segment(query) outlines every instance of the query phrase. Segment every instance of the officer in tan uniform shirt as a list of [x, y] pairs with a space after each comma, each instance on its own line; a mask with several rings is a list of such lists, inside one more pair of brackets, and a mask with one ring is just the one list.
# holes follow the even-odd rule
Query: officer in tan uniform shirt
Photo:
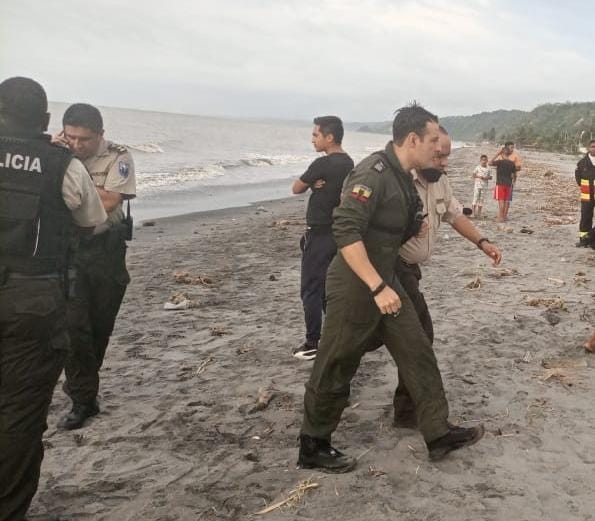
[[75, 104], [68, 108], [63, 117], [63, 133], [59, 138], [84, 164], [108, 215], [107, 221], [95, 229], [91, 237], [81, 239], [76, 256], [76, 272], [75, 295], [69, 306], [69, 329], [72, 345], [71, 353], [65, 364], [66, 380], [63, 388], [73, 401], [72, 410], [60, 421], [59, 426], [65, 429], [76, 429], [82, 427], [86, 419], [97, 414], [99, 410], [97, 399], [99, 383], [99, 373], [114, 325], [127, 285], [130, 280], [125, 261], [126, 241], [131, 232], [127, 225], [123, 209], [123, 202], [135, 197], [135, 176], [133, 159], [125, 147], [103, 139], [103, 121], [100, 113], [95, 107], [85, 104]]
[[[419, 264], [428, 261], [436, 244], [439, 228], [443, 222], [450, 224], [458, 233], [476, 245], [498, 265], [503, 257], [497, 247], [484, 238], [474, 225], [462, 212], [463, 207], [454, 196], [448, 178], [444, 173], [451, 150], [451, 141], [446, 130], [440, 126], [440, 138], [441, 152], [435, 159], [435, 168], [419, 171], [412, 171], [415, 186], [423, 203], [426, 222], [420, 234], [411, 238], [401, 247], [395, 268], [398, 278], [413, 303], [420, 321], [426, 334], [432, 343], [434, 338], [432, 320], [424, 297], [419, 288], [419, 282], [422, 276]], [[394, 396], [395, 418], [395, 426], [412, 428], [417, 424], [412, 400], [399, 374], [399, 383]]]

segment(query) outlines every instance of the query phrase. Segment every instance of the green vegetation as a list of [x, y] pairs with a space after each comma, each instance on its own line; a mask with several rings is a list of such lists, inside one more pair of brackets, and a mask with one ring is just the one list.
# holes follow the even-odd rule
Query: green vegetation
[[[517, 110], [501, 110], [465, 116], [450, 116], [441, 118], [440, 123], [444, 125], [455, 140], [476, 142], [485, 141], [502, 143], [509, 140], [522, 147], [573, 153], [578, 151], [580, 147], [585, 147], [590, 139], [595, 138], [595, 102], [568, 102], [564, 103], [552, 103], [541, 105], [529, 112]], [[391, 122], [371, 123], [360, 126], [358, 130], [372, 132], [391, 133]]]

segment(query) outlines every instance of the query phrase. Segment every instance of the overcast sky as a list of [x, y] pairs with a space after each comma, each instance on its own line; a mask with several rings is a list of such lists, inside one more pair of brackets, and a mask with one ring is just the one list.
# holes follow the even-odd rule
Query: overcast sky
[[49, 0], [0, 1], [0, 78], [18, 75], [33, 77], [45, 86], [50, 100], [220, 116], [293, 118], [308, 119], [321, 113], [335, 113], [350, 121], [388, 120], [394, 109], [415, 98], [441, 116], [467, 114], [504, 108], [529, 110], [544, 102], [595, 100], [595, 45], [593, 7], [588, 1], [440, 0], [125, 0]]

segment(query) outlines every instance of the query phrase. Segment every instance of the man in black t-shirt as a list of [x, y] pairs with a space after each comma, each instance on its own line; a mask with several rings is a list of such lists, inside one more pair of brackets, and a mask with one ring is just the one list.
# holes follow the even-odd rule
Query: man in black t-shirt
[[293, 356], [300, 359], [309, 360], [315, 358], [322, 327], [322, 314], [325, 309], [325, 282], [327, 269], [336, 252], [336, 246], [332, 233], [332, 214], [335, 207], [339, 205], [343, 181], [354, 166], [353, 159], [342, 149], [341, 144], [344, 132], [341, 120], [334, 116], [314, 118], [314, 126], [312, 134], [312, 144], [317, 152], [324, 152], [325, 156], [320, 157], [313, 162], [302, 176], [293, 183], [292, 190], [295, 195], [311, 190], [306, 216], [307, 228], [299, 243], [302, 253], [301, 278], [301, 297], [304, 309], [306, 329], [306, 338], [304, 343], [292, 351]]

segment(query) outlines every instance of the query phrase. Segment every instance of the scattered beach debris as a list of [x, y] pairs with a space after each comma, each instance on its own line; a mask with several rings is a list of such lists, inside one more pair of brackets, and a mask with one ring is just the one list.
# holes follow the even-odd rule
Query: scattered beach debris
[[515, 268], [507, 269], [509, 268], [495, 268], [489, 272], [487, 276], [498, 279], [503, 277], [517, 275], [519, 271]]
[[264, 387], [260, 387], [258, 391], [258, 395], [256, 405], [249, 410], [249, 413], [258, 412], [256, 411], [261, 411], [267, 408], [272, 399], [274, 398], [275, 394], [273, 390], [270, 390]]
[[544, 173], [544, 177], [549, 178], [551, 178], [555, 176], [555, 174], [552, 170], [548, 170]]
[[523, 356], [522, 361], [525, 363], [530, 363], [532, 360], [532, 356], [530, 351], [526, 351], [525, 355]]
[[554, 297], [552, 298], [530, 298], [525, 300], [525, 304], [529, 306], [536, 307], [545, 307], [551, 310], [556, 309], [567, 311], [566, 304], [563, 298], [559, 297]]
[[256, 212], [268, 212], [268, 210], [263, 206], [258, 206], [256, 210]]
[[273, 274], [272, 273], [269, 277], [269, 280], [272, 281], [276, 281], [277, 279], [275, 275]]
[[547, 280], [556, 284], [562, 286], [566, 284], [564, 280], [556, 278], [551, 277], [547, 277]]
[[561, 318], [557, 310], [547, 308], [542, 314], [548, 323], [553, 326], [558, 324], [561, 320]]
[[470, 289], [472, 290], [481, 288], [481, 277], [477, 276], [471, 281], [465, 285], [465, 288]]
[[250, 353], [251, 352], [256, 348], [245, 345], [243, 346], [241, 346], [236, 349], [236, 352], [238, 355]]
[[207, 276], [199, 275], [193, 275], [186, 271], [176, 271], [172, 274], [176, 283], [181, 284], [201, 285], [208, 286], [214, 284], [213, 279]]
[[214, 359], [212, 356], [209, 356], [199, 365], [195, 372], [196, 376], [204, 372], [206, 368]]
[[186, 293], [182, 292], [177, 292], [172, 295], [164, 305], [163, 310], [181, 310], [193, 308], [197, 307], [198, 305], [195, 301], [191, 300]]
[[578, 286], [579, 285], [585, 285], [592, 279], [587, 278], [586, 273], [584, 272], [579, 271], [574, 275], [573, 279], [573, 283]]
[[533, 234], [534, 232], [534, 230], [526, 226], [524, 226], [520, 229], [520, 233], [529, 234]]
[[297, 485], [295, 489], [291, 490], [286, 498], [271, 505], [255, 513], [255, 515], [263, 515], [271, 512], [284, 506], [297, 506], [307, 492], [319, 487], [319, 483], [312, 482], [312, 478], [308, 478]]
[[230, 333], [230, 331], [224, 327], [222, 326], [210, 326], [209, 329], [211, 336], [217, 336], [219, 337]]
[[542, 366], [547, 369], [574, 368], [584, 368], [588, 367], [587, 360], [580, 358], [552, 358], [548, 359], [543, 359], [541, 363]]
[[512, 233], [514, 232], [514, 228], [501, 224], [497, 226], [497, 230], [503, 232], [508, 233]]
[[544, 222], [548, 225], [552, 226], [557, 225], [564, 225], [573, 224], [577, 222], [576, 217], [570, 216], [555, 217], [549, 216], [544, 216]]
[[305, 221], [303, 220], [291, 219], [282, 219], [277, 221], [273, 221], [271, 225], [272, 227], [276, 227], [282, 229], [287, 229], [288, 226], [300, 226], [305, 227]]
[[554, 368], [550, 369], [546, 369], [539, 377], [539, 379], [545, 382], [551, 380], [555, 380], [565, 386], [572, 387], [576, 382], [576, 375], [573, 373], [564, 369], [558, 368]]
[[142, 224], [143, 227], [154, 227], [156, 224], [156, 222], [154, 221], [144, 221]]
[[386, 475], [386, 472], [371, 465], [368, 468], [367, 474], [372, 477], [377, 477], [381, 476]]

